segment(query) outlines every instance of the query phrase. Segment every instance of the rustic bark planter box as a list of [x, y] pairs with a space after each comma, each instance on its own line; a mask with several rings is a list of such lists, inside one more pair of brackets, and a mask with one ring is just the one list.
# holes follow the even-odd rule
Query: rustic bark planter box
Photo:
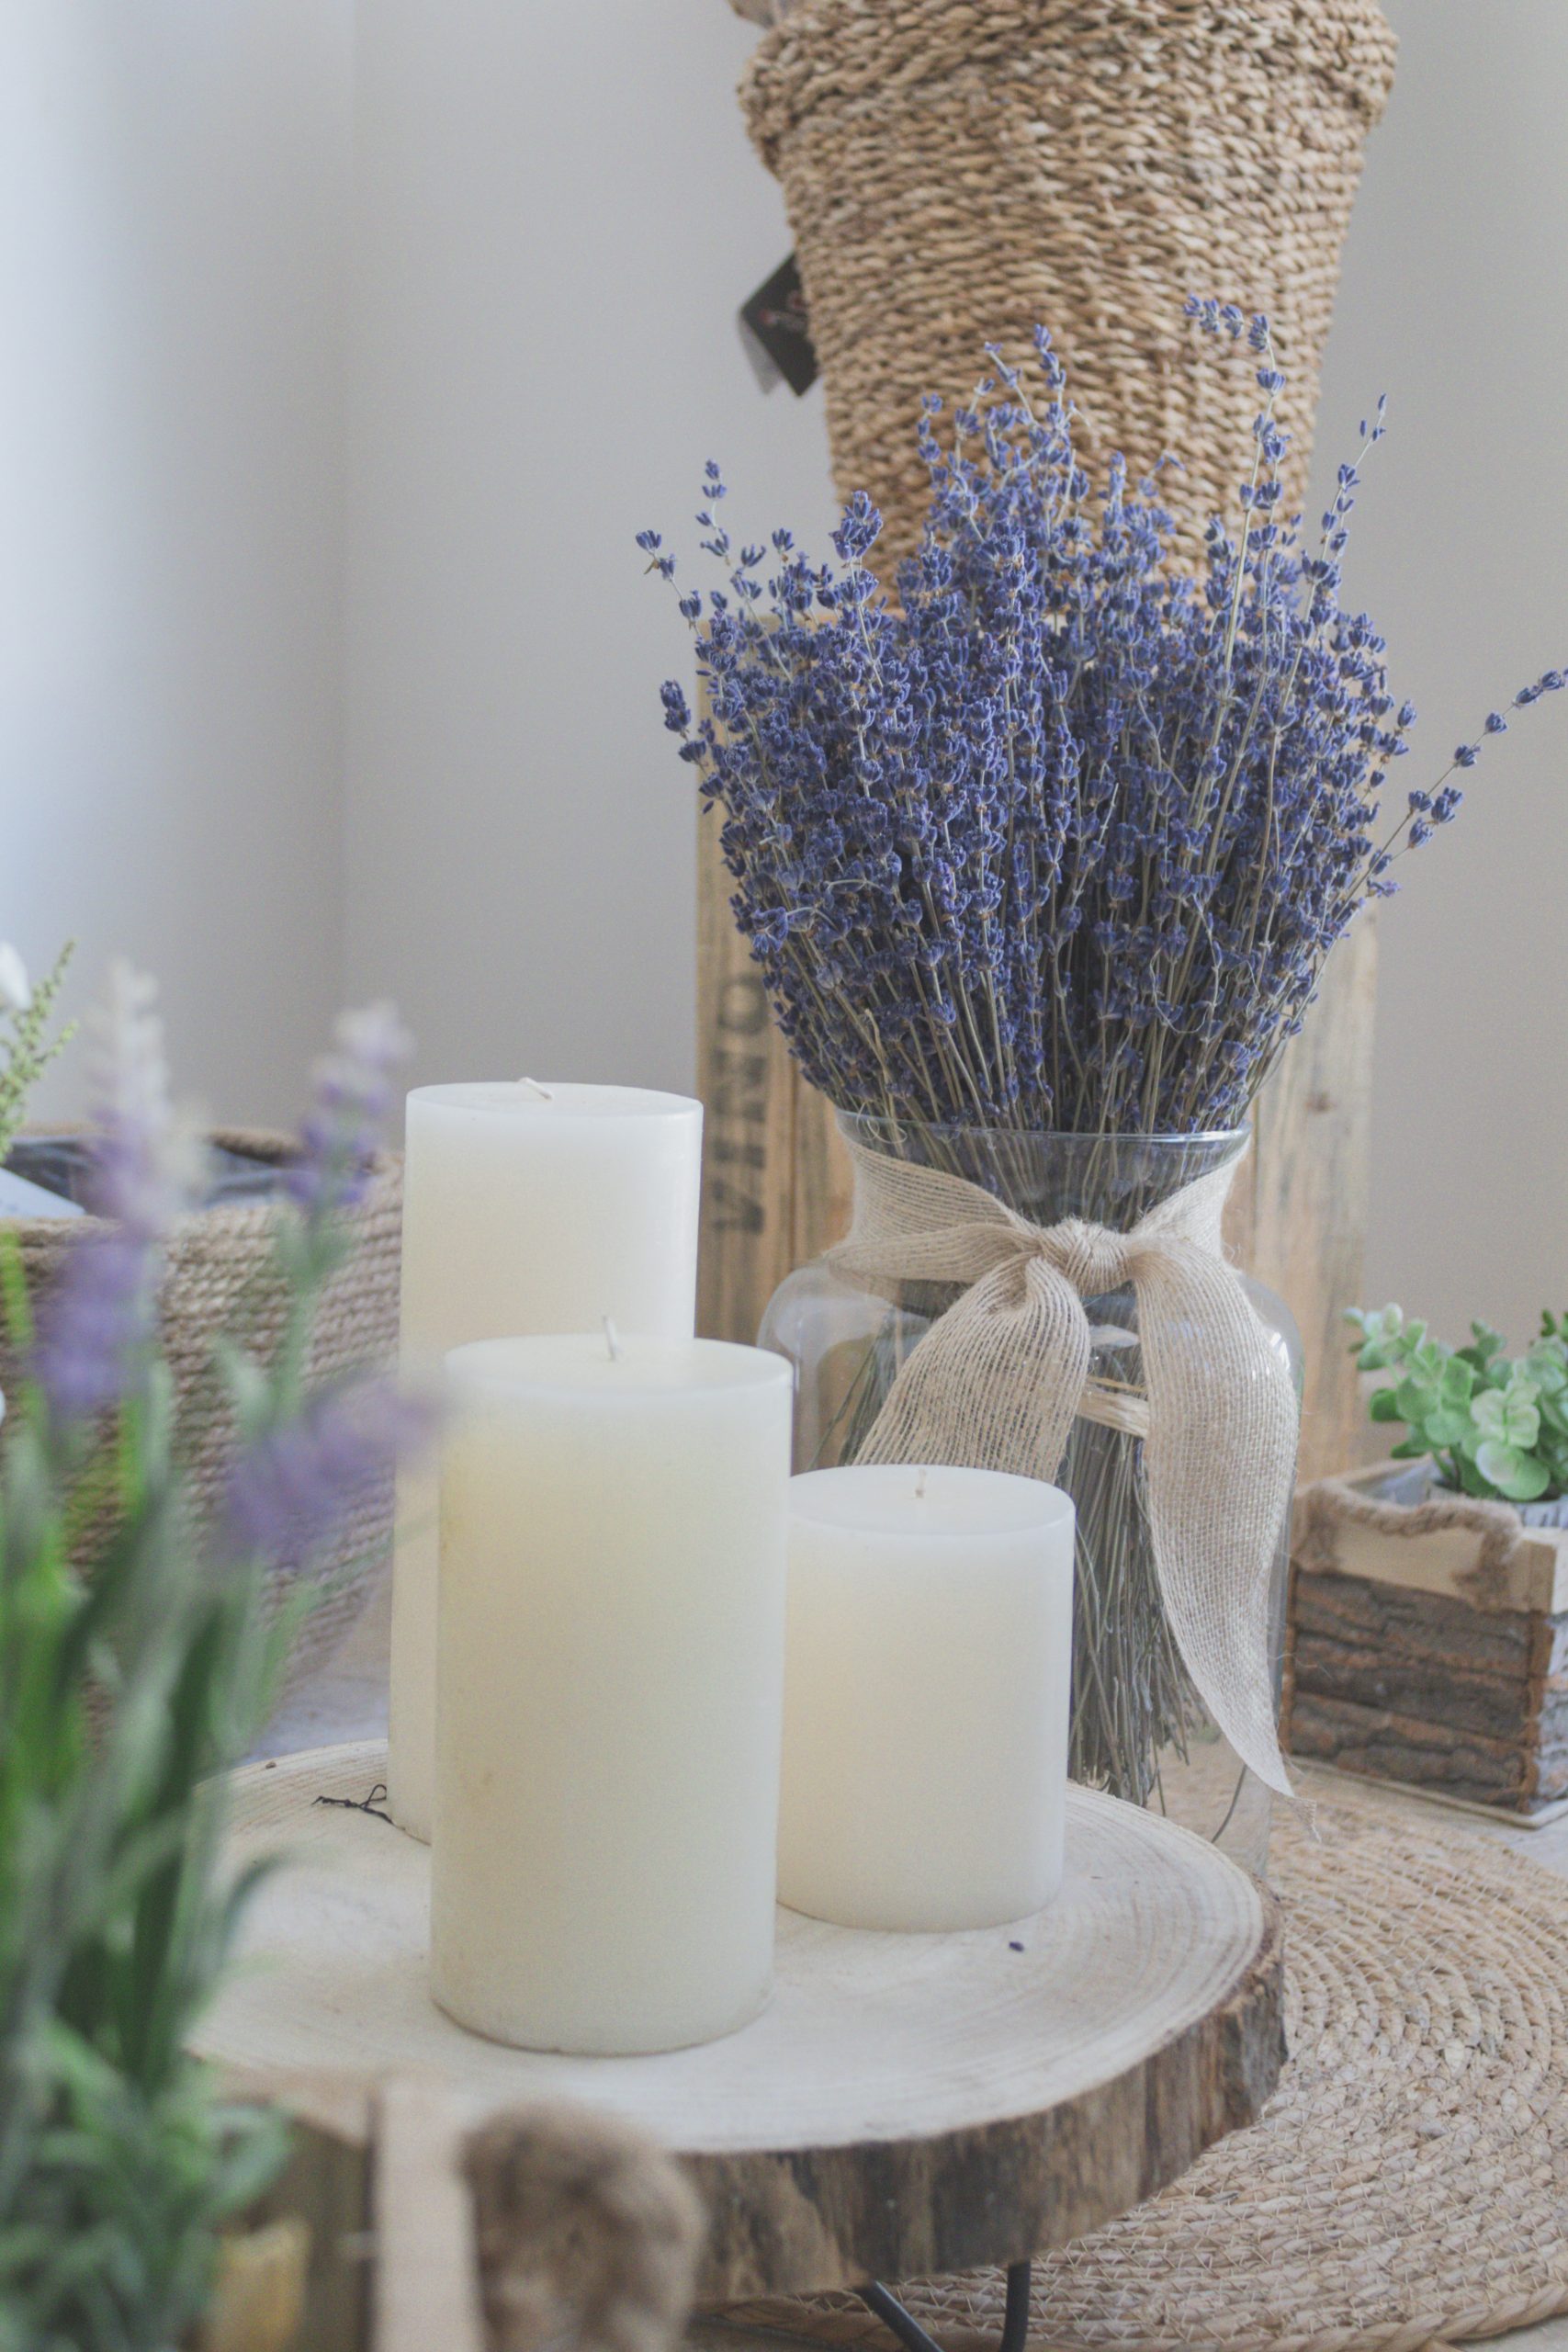
[[1441, 1495], [1415, 1505], [1389, 1500], [1386, 1491], [1404, 1465], [1385, 1464], [1350, 1479], [1320, 1481], [1299, 1494], [1294, 1519], [1283, 1707], [1283, 1743], [1295, 1756], [1462, 1805], [1539, 1826], [1568, 1810], [1568, 1528], [1526, 1525], [1509, 1506]]

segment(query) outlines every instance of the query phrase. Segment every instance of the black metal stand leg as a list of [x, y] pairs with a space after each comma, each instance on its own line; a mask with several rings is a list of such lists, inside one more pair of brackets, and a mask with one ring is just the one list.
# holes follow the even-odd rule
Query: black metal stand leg
[[1030, 2324], [1032, 2265], [1028, 2260], [1010, 2267], [1007, 2273], [1003, 2329], [1000, 2340], [1000, 2352], [1025, 2352]]
[[[873, 2284], [855, 2290], [869, 2308], [909, 2352], [941, 2352], [941, 2347], [885, 2286]], [[1007, 2272], [1005, 2312], [997, 2352], [1025, 2352], [1029, 2326], [1032, 2265], [1026, 2260], [1009, 2267]]]

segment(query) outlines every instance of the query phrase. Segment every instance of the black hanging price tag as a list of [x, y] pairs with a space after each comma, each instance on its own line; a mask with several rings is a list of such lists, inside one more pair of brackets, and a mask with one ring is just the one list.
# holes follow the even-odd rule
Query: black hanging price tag
[[797, 396], [806, 393], [818, 376], [819, 367], [811, 343], [805, 298], [793, 253], [739, 309], [739, 320], [743, 340], [763, 389], [770, 391], [781, 379]]

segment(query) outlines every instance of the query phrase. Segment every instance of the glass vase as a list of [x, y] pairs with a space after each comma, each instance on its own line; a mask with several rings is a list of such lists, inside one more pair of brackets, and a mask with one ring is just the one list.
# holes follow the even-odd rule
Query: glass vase
[[[1073, 1497], [1077, 1513], [1071, 1757], [1072, 1778], [1130, 1801], [1156, 1807], [1260, 1872], [1267, 1860], [1270, 1792], [1245, 1768], [1209, 1716], [1187, 1672], [1162, 1604], [1153, 1553], [1142, 1438], [1079, 1418], [1055, 1480]], [[1247, 1146], [1246, 1131], [1190, 1136], [1033, 1135], [1000, 1130], [920, 1127], [840, 1114], [844, 1135], [864, 1149], [938, 1167], [980, 1185], [1039, 1227], [1077, 1217], [1122, 1232], [1184, 1186], [1236, 1162]], [[823, 1258], [790, 1275], [767, 1306], [759, 1340], [791, 1359], [796, 1370], [795, 1469], [826, 1467], [855, 1461], [904, 1362], [960, 1293], [951, 1285], [850, 1278]], [[1143, 1385], [1137, 1303], [1131, 1287], [1084, 1301], [1091, 1329], [1091, 1377], [1137, 1393]], [[1241, 1277], [1271, 1345], [1301, 1394], [1301, 1340], [1287, 1306], [1260, 1283]], [[1271, 1570], [1272, 1661], [1278, 1703], [1288, 1564], [1288, 1527], [1282, 1525]]]

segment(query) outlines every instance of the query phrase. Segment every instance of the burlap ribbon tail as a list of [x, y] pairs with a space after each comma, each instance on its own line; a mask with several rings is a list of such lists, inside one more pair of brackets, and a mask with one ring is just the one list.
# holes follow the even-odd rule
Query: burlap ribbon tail
[[[856, 1194], [852, 1230], [830, 1255], [839, 1270], [876, 1285], [920, 1281], [958, 1286], [961, 1294], [904, 1361], [857, 1460], [983, 1466], [1053, 1481], [1077, 1415], [1143, 1430], [1152, 1547], [1158, 1587], [1171, 1629], [1199, 1696], [1239, 1758], [1273, 1790], [1291, 1792], [1276, 1734], [1271, 1573], [1294, 1476], [1299, 1408], [1292, 1374], [1221, 1248], [1221, 1216], [1233, 1172], [1227, 1166], [1184, 1186], [1123, 1233], [1078, 1218], [1037, 1227], [980, 1186], [948, 1173], [851, 1146]], [[1084, 1302], [1130, 1285], [1135, 1295], [1146, 1405], [1131, 1418], [1089, 1376], [1092, 1337]]]

